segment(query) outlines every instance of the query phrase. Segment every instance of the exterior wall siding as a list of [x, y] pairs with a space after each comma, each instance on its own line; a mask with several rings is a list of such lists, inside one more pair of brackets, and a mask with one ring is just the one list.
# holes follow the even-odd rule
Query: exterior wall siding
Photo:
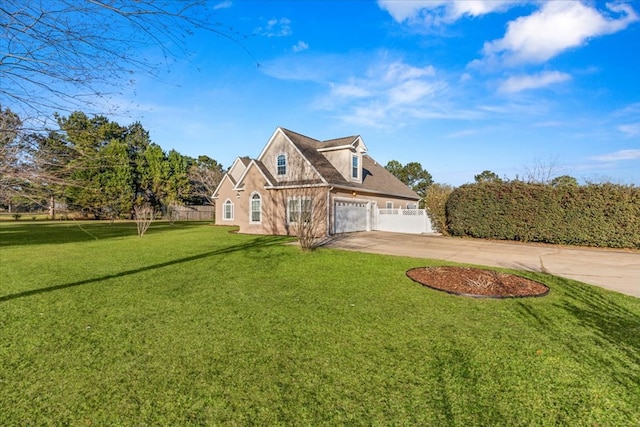
[[[215, 225], [237, 225], [237, 217], [238, 201], [236, 197], [236, 193], [230, 180], [226, 178], [218, 190], [218, 197], [215, 204]], [[226, 200], [230, 200], [234, 205], [234, 216], [233, 220], [224, 220], [224, 204]]]
[[[282, 133], [277, 133], [269, 146], [259, 159], [278, 182], [307, 180], [319, 178], [317, 174], [289, 141], [285, 137]], [[286, 175], [277, 175], [277, 156], [284, 153], [286, 157]]]

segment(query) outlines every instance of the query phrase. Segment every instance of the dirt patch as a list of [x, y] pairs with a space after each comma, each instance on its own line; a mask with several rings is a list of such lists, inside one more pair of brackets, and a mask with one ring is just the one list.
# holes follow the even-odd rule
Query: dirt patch
[[515, 298], [544, 296], [549, 293], [549, 288], [543, 284], [530, 279], [511, 274], [503, 273], [496, 271], [465, 267], [443, 266], [439, 267], [420, 267], [409, 270], [406, 273], [409, 278], [427, 287], [458, 295], [493, 298]]

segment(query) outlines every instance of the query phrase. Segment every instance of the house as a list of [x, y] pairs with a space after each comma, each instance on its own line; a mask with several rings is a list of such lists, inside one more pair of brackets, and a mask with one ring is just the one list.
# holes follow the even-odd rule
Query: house
[[359, 135], [323, 141], [317, 140], [278, 126], [257, 158], [241, 157], [237, 158], [224, 176], [213, 195], [216, 200], [216, 225], [237, 225], [241, 233], [290, 235], [297, 234], [295, 224], [313, 222], [316, 237], [345, 232], [372, 230], [375, 225], [375, 214], [380, 208], [390, 211], [394, 209], [417, 208], [420, 197], [367, 154], [367, 147]]

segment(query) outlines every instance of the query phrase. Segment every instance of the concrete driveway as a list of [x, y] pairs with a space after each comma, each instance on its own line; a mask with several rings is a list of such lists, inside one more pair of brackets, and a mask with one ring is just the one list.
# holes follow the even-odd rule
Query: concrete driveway
[[426, 258], [481, 265], [543, 272], [591, 284], [632, 296], [640, 297], [640, 252], [633, 251], [570, 247], [512, 242], [504, 242], [465, 238], [455, 238], [432, 235], [414, 235], [374, 231], [343, 234], [336, 236], [323, 246], [340, 249], [421, 258]]

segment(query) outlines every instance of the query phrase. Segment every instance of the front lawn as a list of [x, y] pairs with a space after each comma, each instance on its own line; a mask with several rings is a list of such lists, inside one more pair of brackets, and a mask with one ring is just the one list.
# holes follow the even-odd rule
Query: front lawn
[[536, 273], [520, 273], [549, 285], [551, 292], [544, 298], [493, 300], [457, 297], [420, 286], [405, 276], [406, 269], [442, 262], [321, 249], [307, 254], [280, 237], [230, 234], [226, 228], [197, 223], [154, 223], [144, 238], [137, 237], [134, 223], [10, 222], [0, 224], [0, 425], [389, 425], [569, 425], [640, 425], [640, 300], [569, 280]]

